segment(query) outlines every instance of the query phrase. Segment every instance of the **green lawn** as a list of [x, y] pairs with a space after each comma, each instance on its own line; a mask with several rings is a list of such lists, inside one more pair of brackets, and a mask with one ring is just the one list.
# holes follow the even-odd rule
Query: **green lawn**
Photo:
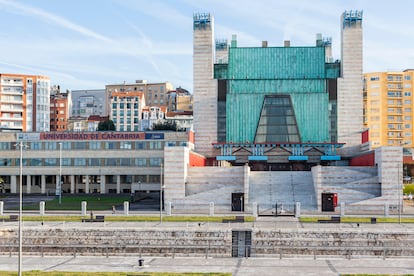
[[414, 194], [414, 184], [405, 184], [403, 190], [403, 194], [406, 194], [407, 195], [411, 193], [413, 196]]
[[[236, 216], [163, 216], [163, 221], [166, 222], [221, 222], [225, 219], [228, 220], [232, 220], [236, 219]], [[57, 216], [53, 215], [41, 216], [36, 215], [34, 216], [23, 216], [23, 221], [53, 221], [78, 222], [85, 218], [89, 218], [89, 216], [71, 215], [65, 215]], [[126, 216], [114, 216], [110, 215], [105, 217], [105, 221], [114, 222], [134, 222], [155, 221], [159, 221], [161, 217], [157, 216], [138, 216], [134, 215]], [[254, 222], [254, 217], [252, 216], [245, 216], [245, 222]], [[0, 219], [4, 218], [8, 218], [8, 216], [0, 216]]]
[[[87, 201], [87, 210], [97, 211], [108, 210], [112, 210], [112, 206], [123, 205], [123, 202], [130, 200], [130, 196], [108, 195], [100, 195], [80, 196], [64, 195], [61, 199], [61, 204], [59, 204], [59, 199], [57, 198], [45, 202], [45, 210], [81, 210], [81, 201]], [[23, 207], [24, 210], [39, 210], [39, 204], [26, 205], [26, 203]]]

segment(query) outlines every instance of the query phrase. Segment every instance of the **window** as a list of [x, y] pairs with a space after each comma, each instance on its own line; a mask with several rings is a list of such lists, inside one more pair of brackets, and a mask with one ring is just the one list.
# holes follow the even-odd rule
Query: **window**
[[149, 175], [149, 182], [152, 183], [159, 183], [160, 181], [160, 175]]
[[411, 76], [409, 75], [405, 75], [404, 78], [404, 80], [411, 80]]
[[106, 159], [105, 160], [105, 165], [110, 166], [117, 166], [117, 159], [115, 158], [108, 158]]
[[57, 158], [45, 158], [44, 161], [44, 166], [57, 166], [58, 162], [57, 163]]
[[404, 100], [404, 104], [411, 104], [411, 100]]
[[121, 141], [120, 144], [120, 149], [131, 149], [131, 142], [127, 141]]
[[40, 142], [31, 142], [29, 147], [30, 147], [31, 150], [41, 150], [42, 148], [42, 143]]
[[44, 143], [45, 147], [45, 150], [56, 150], [57, 148], [57, 143], [55, 142], [46, 142]]
[[86, 159], [84, 158], [74, 158], [74, 166], [86, 166]]
[[81, 150], [86, 149], [86, 142], [75, 142], [74, 145], [74, 149]]
[[101, 163], [99, 158], [90, 158], [89, 161], [89, 166], [100, 166], [100, 162]]
[[404, 92], [404, 96], [411, 96], [411, 92]]
[[411, 124], [405, 124], [405, 128], [407, 129], [411, 129]]
[[116, 149], [116, 142], [105, 142], [105, 149]]
[[145, 142], [136, 142], [135, 145], [135, 149], [146, 149]]
[[120, 165], [123, 166], [131, 166], [131, 162], [132, 163], [130, 158], [121, 158], [120, 161]]
[[71, 159], [69, 158], [62, 158], [62, 166], [71, 166]]
[[101, 143], [96, 141], [91, 141], [93, 142], [89, 142], [89, 149], [94, 150], [100, 149]]
[[153, 141], [149, 142], [150, 149], [153, 150], [159, 150], [163, 148], [163, 142], [159, 141]]
[[135, 161], [135, 165], [137, 166], [144, 167], [148, 166], [146, 164], [146, 158], [136, 158]]
[[162, 159], [160, 158], [150, 158], [149, 161], [150, 166], [153, 167], [157, 167], [161, 165], [162, 163]]

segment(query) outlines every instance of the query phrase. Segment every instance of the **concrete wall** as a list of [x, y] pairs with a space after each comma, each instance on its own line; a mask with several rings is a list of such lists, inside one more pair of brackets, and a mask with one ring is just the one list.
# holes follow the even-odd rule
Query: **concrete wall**
[[164, 187], [164, 202], [170, 202], [174, 199], [179, 198], [184, 198], [186, 194], [185, 187], [187, 179], [187, 175], [189, 160], [189, 149], [186, 147], [164, 147], [164, 179], [163, 183]]
[[361, 141], [361, 134], [363, 127], [363, 77], [362, 73], [363, 65], [363, 58], [362, 21], [358, 21], [353, 25], [348, 25], [344, 24], [344, 13], [341, 18], [341, 70], [342, 76], [338, 80], [337, 105], [337, 118], [338, 142], [342, 143], [346, 143], [344, 147], [339, 150], [341, 155], [350, 155], [359, 152]]
[[[33, 254], [38, 255], [44, 254], [51, 255], [115, 255], [124, 256], [124, 254], [150, 256], [190, 256], [194, 257], [207, 256], [230, 257], [232, 250], [232, 230], [252, 231], [252, 243], [251, 256], [279, 256], [283, 254], [306, 255], [323, 255], [346, 256], [352, 255], [391, 256], [412, 256], [414, 252], [408, 245], [414, 238], [414, 232], [405, 230], [397, 230], [357, 228], [303, 229], [299, 228], [291, 229], [262, 229], [239, 226], [231, 228], [221, 224], [211, 224], [211, 228], [201, 227], [184, 229], [179, 227], [146, 228], [137, 228], [133, 227], [119, 228], [103, 227], [103, 225], [83, 228], [57, 227], [31, 227], [25, 226], [23, 233], [23, 247], [25, 255]], [[18, 246], [17, 227], [3, 227], [0, 231], [0, 254], [17, 254]]]

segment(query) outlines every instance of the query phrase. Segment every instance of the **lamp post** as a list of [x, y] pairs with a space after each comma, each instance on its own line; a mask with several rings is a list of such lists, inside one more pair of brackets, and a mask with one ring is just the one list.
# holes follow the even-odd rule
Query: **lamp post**
[[59, 206], [61, 203], [62, 187], [62, 142], [59, 142]]
[[160, 224], [162, 224], [162, 209], [163, 205], [162, 207], [163, 199], [162, 201], [163, 195], [163, 165], [161, 162], [160, 169], [161, 169], [160, 172]]
[[18, 231], [18, 239], [19, 245], [18, 264], [18, 275], [21, 276], [22, 274], [22, 194], [23, 184], [22, 180], [23, 176], [23, 142], [19, 142], [20, 152], [20, 169], [19, 190], [19, 210]]
[[400, 225], [401, 223], [401, 210], [402, 206], [401, 201], [401, 192], [402, 194], [401, 185], [401, 176], [402, 170], [400, 173], [400, 164], [398, 164], [398, 206], [399, 204], [398, 211], [398, 221]]

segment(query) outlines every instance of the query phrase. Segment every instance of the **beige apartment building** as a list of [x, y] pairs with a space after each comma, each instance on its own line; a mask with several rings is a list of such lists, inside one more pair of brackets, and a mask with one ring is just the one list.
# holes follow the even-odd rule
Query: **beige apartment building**
[[364, 74], [364, 88], [363, 92], [364, 106], [364, 126], [369, 129], [369, 139], [372, 148], [377, 148], [383, 146], [402, 146], [405, 148], [413, 148], [413, 99], [414, 69], [408, 69], [401, 72], [376, 72]]
[[173, 90], [173, 86], [170, 82], [154, 83], [149, 83], [145, 80], [136, 80], [136, 82], [131, 84], [124, 83], [120, 84], [114, 84], [106, 85], [106, 90], [107, 100], [111, 97], [112, 93], [123, 92], [142, 92], [145, 97], [146, 105], [151, 106], [167, 106], [167, 95], [168, 91]]

